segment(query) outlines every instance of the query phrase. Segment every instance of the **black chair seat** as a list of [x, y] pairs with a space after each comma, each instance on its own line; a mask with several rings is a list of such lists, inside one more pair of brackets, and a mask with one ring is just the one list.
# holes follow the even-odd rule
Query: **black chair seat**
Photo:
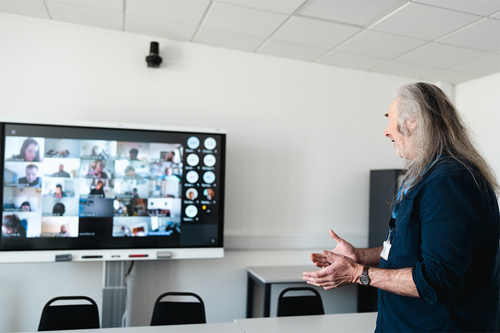
[[[74, 297], [58, 297], [54, 298], [47, 303], [43, 309], [38, 329], [38, 331], [64, 330], [79, 329], [100, 329], [98, 309], [97, 305], [91, 298], [83, 296], [76, 296]], [[89, 302], [92, 304], [50, 305], [57, 301], [67, 301], [69, 300], [84, 300]]]
[[[299, 287], [297, 288], [290, 288], [283, 290], [280, 294], [278, 298], [278, 310], [277, 315], [278, 317], [287, 316], [316, 315], [320, 315], [324, 314], [324, 310], [322, 300], [320, 295], [315, 289], [307, 287]], [[293, 292], [295, 291], [309, 291], [315, 294], [314, 295], [298, 296], [283, 296], [289, 292]]]
[[[168, 325], [191, 324], [201, 324], [206, 323], [205, 310], [203, 301], [199, 296], [193, 293], [173, 292], [168, 292], [159, 296], [155, 303], [151, 322], [151, 326]], [[168, 296], [191, 296], [197, 298], [200, 302], [175, 302], [169, 301], [161, 302], [161, 299]]]

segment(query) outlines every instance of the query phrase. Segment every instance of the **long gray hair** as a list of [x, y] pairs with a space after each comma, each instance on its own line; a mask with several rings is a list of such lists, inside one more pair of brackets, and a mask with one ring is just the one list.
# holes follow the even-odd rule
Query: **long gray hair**
[[[419, 82], [400, 87], [397, 92], [398, 129], [407, 140], [410, 147], [414, 148], [412, 161], [407, 160], [407, 170], [404, 176], [404, 191], [408, 190], [417, 184], [429, 168], [436, 163], [442, 155], [449, 156], [457, 160], [471, 171], [471, 166], [475, 168], [498, 196], [500, 192], [500, 187], [497, 181], [493, 170], [480, 155], [474, 146], [467, 127], [455, 108], [440, 88], [431, 84]], [[416, 121], [416, 128], [412, 131], [407, 126], [409, 120]], [[480, 180], [474, 177], [474, 172], [470, 172], [481, 189]]]

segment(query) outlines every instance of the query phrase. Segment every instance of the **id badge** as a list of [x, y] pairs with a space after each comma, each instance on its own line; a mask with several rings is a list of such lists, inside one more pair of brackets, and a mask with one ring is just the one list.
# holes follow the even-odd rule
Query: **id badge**
[[386, 240], [383, 244], [383, 249], [380, 255], [381, 257], [382, 258], [387, 261], [389, 256], [389, 253], [391, 248], [391, 244], [390, 242]]

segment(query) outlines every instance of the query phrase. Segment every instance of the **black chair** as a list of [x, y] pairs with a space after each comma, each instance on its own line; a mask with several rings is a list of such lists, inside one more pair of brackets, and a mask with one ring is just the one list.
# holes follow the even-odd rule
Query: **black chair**
[[[39, 324], [38, 331], [64, 330], [79, 329], [99, 329], [100, 327], [98, 309], [97, 304], [91, 298], [84, 296], [67, 296], [63, 297], [57, 297], [52, 299], [44, 306]], [[57, 301], [79, 301], [82, 300], [92, 303], [90, 304], [50, 305]]]
[[[197, 294], [185, 292], [168, 292], [159, 296], [155, 303], [151, 322], [151, 326], [166, 325], [193, 324], [199, 324], [206, 323], [205, 309], [203, 301]], [[162, 299], [168, 296], [191, 296], [197, 298], [199, 302], [175, 302], [167, 301], [161, 302]]]
[[[281, 292], [278, 298], [278, 308], [277, 315], [278, 317], [289, 316], [314, 315], [320, 315], [325, 314], [322, 301], [320, 294], [315, 289], [308, 287], [297, 287], [295, 288], [287, 288]], [[289, 296], [285, 297], [284, 295], [291, 291], [309, 291], [315, 294], [314, 295], [298, 296]]]

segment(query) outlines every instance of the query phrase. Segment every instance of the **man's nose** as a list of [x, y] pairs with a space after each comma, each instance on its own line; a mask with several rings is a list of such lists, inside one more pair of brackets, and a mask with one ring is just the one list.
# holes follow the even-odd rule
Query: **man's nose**
[[389, 126], [390, 125], [388, 125], [385, 130], [384, 132], [384, 136], [389, 137], [390, 137]]

